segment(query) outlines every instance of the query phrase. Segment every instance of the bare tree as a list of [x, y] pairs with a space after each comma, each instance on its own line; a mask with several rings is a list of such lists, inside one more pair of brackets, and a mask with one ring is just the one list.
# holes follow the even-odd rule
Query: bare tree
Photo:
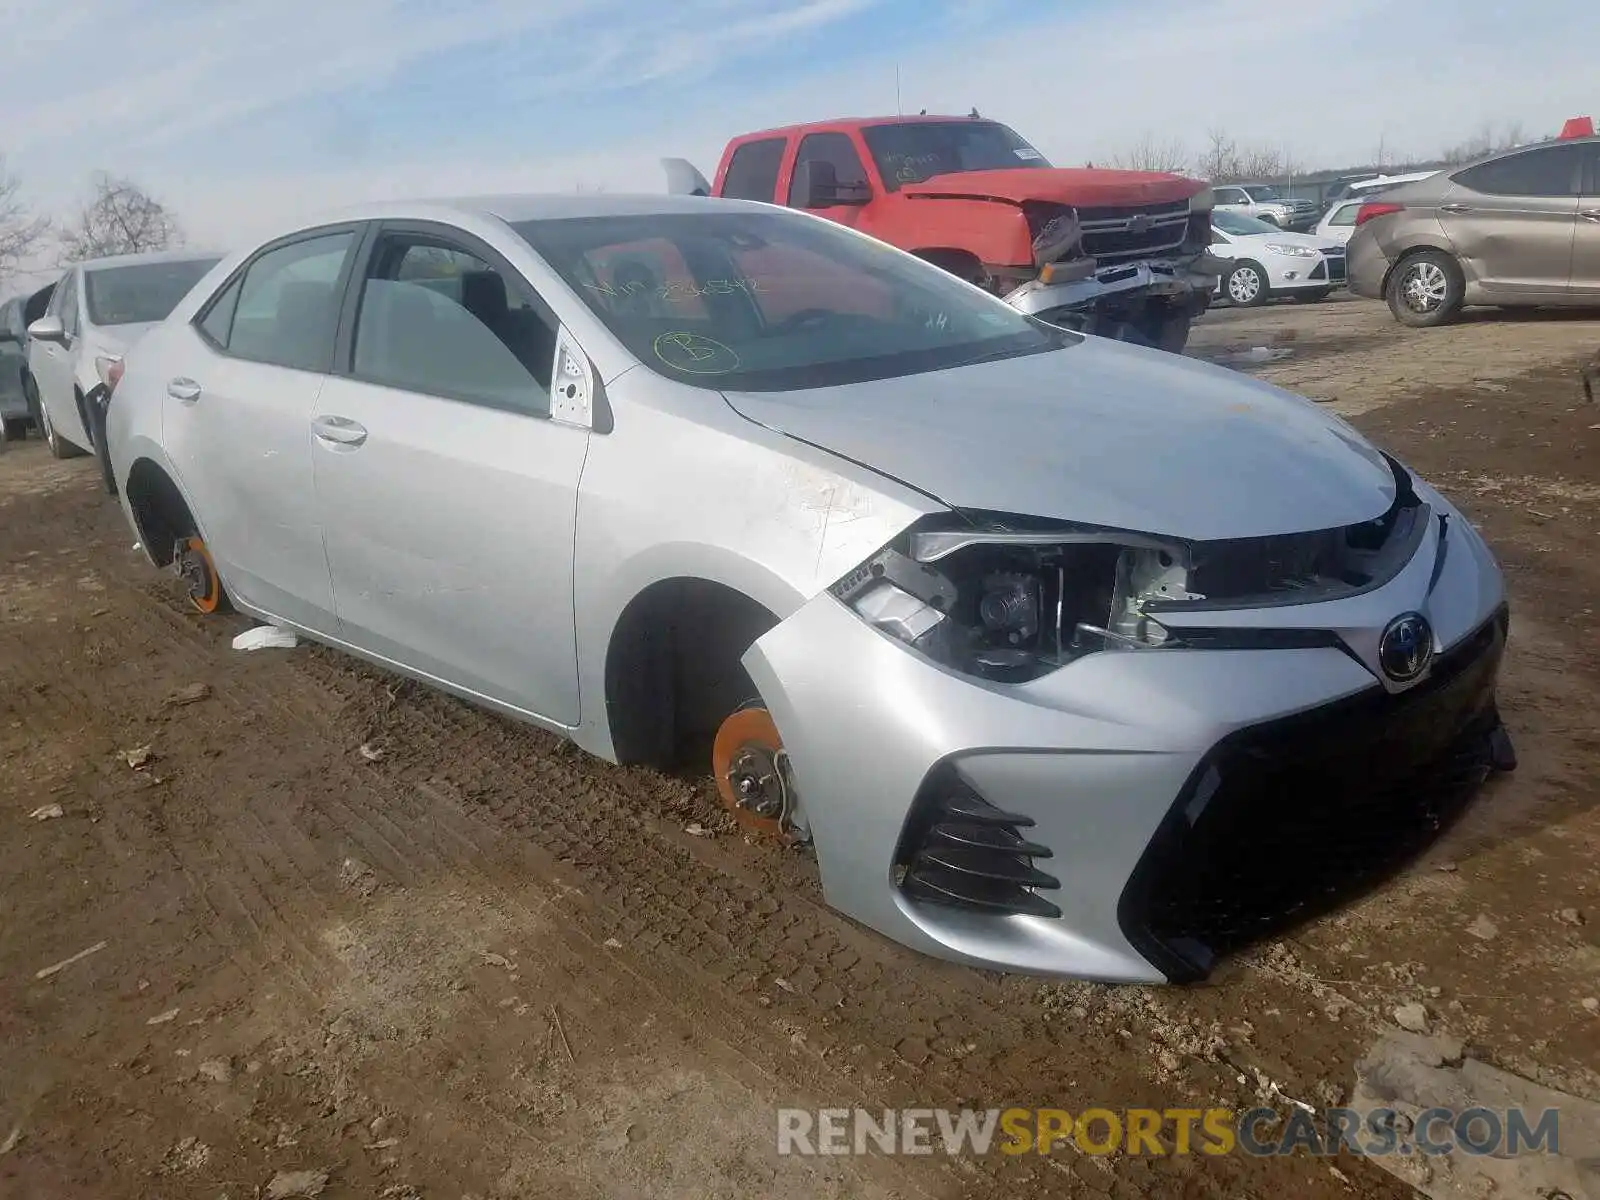
[[47, 218], [35, 216], [21, 195], [19, 180], [7, 171], [4, 156], [0, 154], [0, 286], [41, 243], [48, 233], [50, 225]]
[[1503, 133], [1497, 133], [1493, 122], [1485, 122], [1477, 134], [1455, 145], [1447, 147], [1440, 155], [1441, 160], [1448, 165], [1465, 162], [1520, 145], [1524, 140], [1523, 125], [1519, 122], [1513, 122], [1507, 125]]
[[1182, 143], [1176, 140], [1158, 141], [1152, 134], [1146, 134], [1140, 141], [1128, 150], [1113, 157], [1112, 165], [1120, 169], [1172, 173], [1182, 173], [1188, 169], [1189, 155]]
[[1211, 130], [1207, 136], [1207, 145], [1196, 167], [1201, 175], [1214, 182], [1242, 182], [1271, 180], [1303, 173], [1303, 166], [1280, 149], [1269, 145], [1241, 145], [1222, 130]]
[[114, 255], [157, 251], [183, 245], [183, 233], [172, 213], [134, 182], [102, 171], [95, 174], [91, 184], [91, 198], [74, 222], [60, 232], [60, 246], [63, 260], [72, 261]]

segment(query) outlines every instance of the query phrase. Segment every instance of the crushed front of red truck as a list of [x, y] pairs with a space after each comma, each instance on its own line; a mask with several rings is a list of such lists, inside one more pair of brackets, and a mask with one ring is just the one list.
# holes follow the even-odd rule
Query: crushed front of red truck
[[1198, 183], [1192, 196], [1153, 204], [1105, 206], [1076, 206], [1054, 201], [1030, 200], [1022, 204], [1032, 238], [1034, 276], [1001, 293], [1019, 311], [1085, 332], [1145, 343], [1171, 352], [1182, 352], [1193, 320], [1206, 310], [1225, 264], [1209, 253], [1211, 234], [1211, 191]]

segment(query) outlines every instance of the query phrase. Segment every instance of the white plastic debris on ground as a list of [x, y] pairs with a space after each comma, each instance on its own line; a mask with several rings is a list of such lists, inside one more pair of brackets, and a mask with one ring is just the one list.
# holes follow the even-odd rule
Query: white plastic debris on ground
[[256, 626], [236, 636], [232, 643], [234, 649], [242, 651], [277, 648], [282, 649], [293, 649], [297, 644], [297, 636], [293, 631], [269, 625]]

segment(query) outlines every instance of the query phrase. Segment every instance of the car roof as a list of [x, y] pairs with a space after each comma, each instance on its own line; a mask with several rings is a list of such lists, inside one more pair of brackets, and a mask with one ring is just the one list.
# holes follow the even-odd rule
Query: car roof
[[840, 130], [859, 129], [882, 125], [907, 125], [957, 122], [998, 124], [1002, 123], [992, 118], [967, 114], [952, 114], [944, 115], [920, 113], [915, 115], [905, 115], [866, 117], [844, 117], [814, 121], [764, 129], [741, 134], [730, 140], [740, 142], [795, 135], [806, 131], [836, 129]]
[[771, 211], [778, 206], [748, 201], [662, 193], [638, 194], [574, 193], [540, 194], [536, 193], [371, 202], [326, 213], [320, 221], [298, 226], [303, 229], [329, 223], [374, 220], [477, 218], [496, 218], [507, 223], [601, 217], [650, 216], [738, 210]]
[[224, 256], [224, 252], [198, 249], [179, 249], [110, 256], [81, 260], [70, 266], [91, 270], [146, 264], [189, 262], [210, 258], [219, 260]]

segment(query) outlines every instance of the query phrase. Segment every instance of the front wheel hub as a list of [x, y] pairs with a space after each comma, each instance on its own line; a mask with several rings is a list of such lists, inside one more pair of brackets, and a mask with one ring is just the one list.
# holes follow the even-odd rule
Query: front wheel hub
[[739, 709], [724, 721], [717, 732], [713, 748], [713, 771], [720, 800], [740, 825], [749, 831], [788, 840], [792, 837], [793, 792], [787, 760], [778, 731], [769, 711], [763, 707], [752, 706]]

